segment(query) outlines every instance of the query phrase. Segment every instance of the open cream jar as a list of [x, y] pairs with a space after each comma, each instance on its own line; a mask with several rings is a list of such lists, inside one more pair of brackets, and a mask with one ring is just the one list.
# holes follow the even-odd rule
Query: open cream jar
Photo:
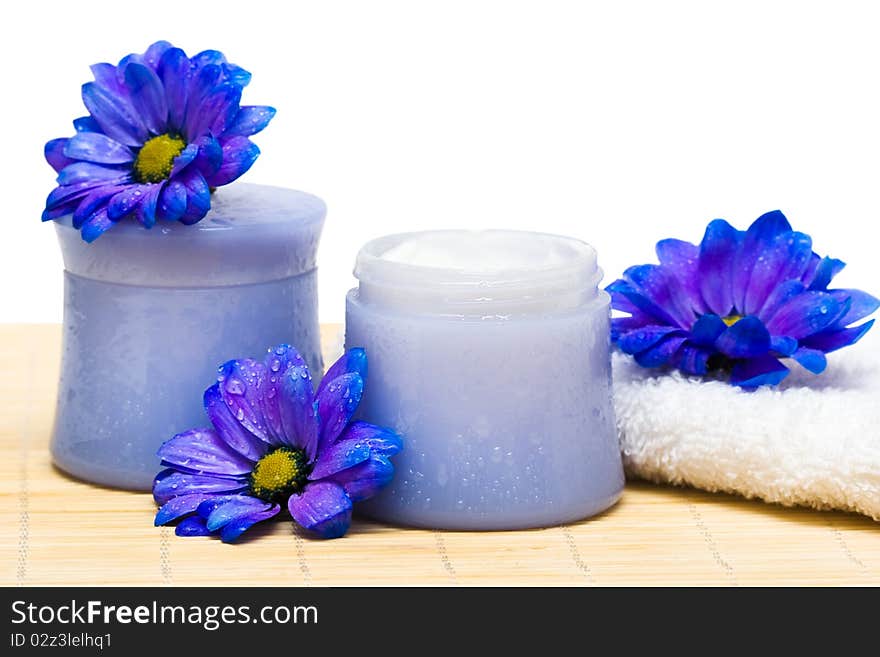
[[396, 476], [386, 491], [359, 507], [374, 518], [421, 527], [482, 530], [547, 526], [581, 519], [606, 509], [620, 497], [624, 482], [611, 398], [608, 294], [597, 289], [601, 274], [593, 247], [572, 238], [531, 232], [454, 230], [390, 235], [367, 243], [358, 254], [354, 273], [360, 283], [347, 297], [346, 348], [366, 347], [370, 369], [367, 389], [358, 414], [363, 420], [393, 427], [405, 437], [405, 451], [395, 458]]

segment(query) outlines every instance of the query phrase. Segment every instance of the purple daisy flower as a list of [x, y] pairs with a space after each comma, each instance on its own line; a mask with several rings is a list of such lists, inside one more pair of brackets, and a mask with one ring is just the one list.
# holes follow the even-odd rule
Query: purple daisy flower
[[204, 218], [211, 205], [210, 191], [235, 180], [251, 167], [260, 152], [248, 137], [264, 129], [276, 112], [269, 106], [239, 106], [242, 90], [250, 81], [250, 73], [228, 62], [221, 52], [209, 50], [188, 58], [183, 51], [162, 40], [150, 46], [144, 54], [129, 54], [115, 66], [104, 62], [91, 67], [95, 80], [82, 86], [82, 98], [90, 115], [74, 120], [75, 136], [51, 140], [45, 146], [45, 158], [58, 173], [58, 186], [49, 194], [42, 217], [45, 222], [73, 213], [73, 224], [90, 243], [122, 218], [133, 216], [149, 229], [159, 220], [193, 224]]
[[402, 449], [402, 439], [392, 430], [359, 421], [350, 421], [363, 393], [368, 363], [364, 349], [350, 349], [328, 371], [315, 392], [305, 359], [292, 347], [283, 345], [270, 350], [263, 363], [248, 359], [230, 361], [219, 368], [218, 382], [205, 391], [204, 404], [213, 428], [198, 428], [179, 434], [163, 444], [158, 453], [167, 469], [157, 475], [153, 488], [154, 499], [161, 506], [154, 521], [157, 527], [181, 518], [175, 532], [182, 536], [219, 534], [223, 541], [232, 541], [257, 522], [276, 516], [284, 504], [296, 523], [326, 539], [344, 536], [350, 524], [353, 503], [369, 498], [390, 481], [394, 473], [390, 458]]
[[793, 230], [780, 210], [760, 216], [746, 231], [739, 231], [720, 218], [709, 223], [700, 246], [672, 238], [660, 241], [655, 248], [661, 264], [629, 267], [622, 278], [608, 286], [614, 308], [630, 315], [612, 319], [612, 339], [623, 352], [633, 355], [639, 364], [646, 367], [670, 366], [692, 375], [705, 375], [711, 371], [729, 372], [731, 383], [748, 389], [780, 383], [790, 371], [779, 359], [791, 358], [811, 372], [819, 374], [826, 368], [826, 353], [854, 344], [871, 328], [874, 320], [850, 326], [877, 310], [880, 301], [863, 291], [852, 289], [827, 289], [833, 277], [845, 267], [842, 261], [814, 254], [810, 236]]

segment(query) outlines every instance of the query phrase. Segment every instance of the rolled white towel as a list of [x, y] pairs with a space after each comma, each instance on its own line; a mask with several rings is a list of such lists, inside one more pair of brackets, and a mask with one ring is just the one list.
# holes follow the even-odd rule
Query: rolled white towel
[[613, 360], [615, 406], [624, 461], [628, 477], [734, 493], [775, 503], [855, 511], [880, 521], [880, 330], [874, 328], [856, 345], [829, 355], [827, 371], [817, 377], [790, 363], [792, 374], [776, 389], [764, 388], [748, 393], [725, 383], [642, 369], [630, 356], [615, 352]]

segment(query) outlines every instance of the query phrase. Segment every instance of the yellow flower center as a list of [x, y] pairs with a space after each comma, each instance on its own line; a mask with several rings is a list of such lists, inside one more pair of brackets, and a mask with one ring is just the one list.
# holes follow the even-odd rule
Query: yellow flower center
[[268, 501], [276, 502], [281, 501], [290, 494], [299, 491], [305, 483], [310, 469], [307, 465], [303, 450], [279, 447], [263, 456], [256, 464], [250, 478], [251, 488], [251, 493], [255, 496]]
[[722, 318], [722, 320], [728, 327], [732, 326], [742, 319], [742, 316], [734, 314]]
[[149, 139], [140, 150], [133, 165], [133, 170], [136, 180], [141, 183], [155, 183], [163, 181], [169, 177], [176, 157], [186, 148], [186, 143], [181, 137], [165, 134]]

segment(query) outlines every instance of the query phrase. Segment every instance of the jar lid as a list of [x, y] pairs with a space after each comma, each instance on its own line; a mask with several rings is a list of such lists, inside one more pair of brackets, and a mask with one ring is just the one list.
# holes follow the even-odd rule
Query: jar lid
[[56, 220], [56, 230], [61, 246], [66, 270], [78, 276], [113, 283], [154, 287], [218, 287], [280, 280], [312, 270], [315, 266], [316, 253], [326, 211], [325, 203], [317, 197], [300, 191], [256, 184], [237, 183], [220, 189], [212, 195], [212, 207], [204, 219], [193, 225], [160, 221], [151, 229], [146, 229], [135, 221], [126, 219], [108, 231], [92, 244], [83, 241], [78, 230], [73, 228], [70, 216]]

